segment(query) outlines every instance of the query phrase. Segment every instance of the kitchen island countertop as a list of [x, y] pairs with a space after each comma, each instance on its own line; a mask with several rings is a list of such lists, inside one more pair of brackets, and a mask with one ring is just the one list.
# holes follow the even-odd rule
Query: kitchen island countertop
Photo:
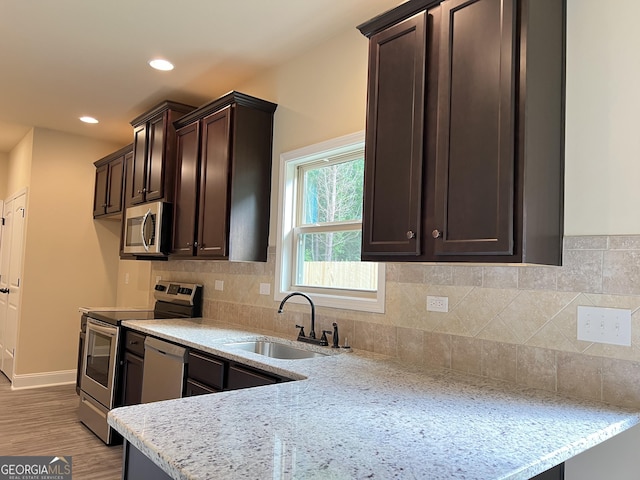
[[306, 347], [331, 353], [324, 357], [299, 360], [278, 360], [224, 346], [227, 342], [269, 338], [269, 334], [205, 319], [125, 321], [124, 326], [297, 380], [280, 384], [119, 408], [109, 411], [108, 421], [124, 438], [175, 479], [244, 479], [248, 478], [317, 479], [395, 478], [408, 479], [527, 479], [557, 465], [639, 423], [640, 412], [592, 402], [570, 399], [538, 390], [444, 370], [418, 370], [390, 358], [359, 351], [337, 353], [328, 347]]

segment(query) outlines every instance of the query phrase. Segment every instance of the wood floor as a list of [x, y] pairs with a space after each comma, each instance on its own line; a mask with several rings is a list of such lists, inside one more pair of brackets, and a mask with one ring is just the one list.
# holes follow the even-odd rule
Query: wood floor
[[72, 456], [72, 471], [74, 480], [117, 480], [121, 478], [122, 458], [122, 446], [108, 447], [82, 424], [78, 421], [77, 412], [79, 398], [76, 394], [74, 385], [61, 386], [11, 391], [9, 382], [5, 376], [0, 373], [0, 455]]

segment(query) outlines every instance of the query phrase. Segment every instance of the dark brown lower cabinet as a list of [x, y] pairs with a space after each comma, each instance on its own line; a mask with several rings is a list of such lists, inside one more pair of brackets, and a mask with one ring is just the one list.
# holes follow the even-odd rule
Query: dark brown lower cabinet
[[532, 478], [532, 480], [564, 480], [564, 462]]
[[126, 330], [124, 336], [124, 353], [122, 359], [122, 377], [120, 381], [121, 395], [121, 403], [123, 406], [134, 405], [141, 403], [142, 389], [142, 383], [144, 359], [144, 343], [145, 335], [128, 330]]
[[134, 405], [141, 403], [142, 391], [142, 383], [144, 359], [125, 351], [123, 362], [123, 400], [122, 404], [125, 406]]
[[272, 376], [268, 374], [237, 365], [231, 365], [229, 368], [227, 384], [227, 390], [234, 390], [273, 384], [278, 383], [278, 378]]
[[172, 478], [135, 447], [125, 440], [123, 445], [124, 449], [123, 466], [123, 480], [169, 480]]

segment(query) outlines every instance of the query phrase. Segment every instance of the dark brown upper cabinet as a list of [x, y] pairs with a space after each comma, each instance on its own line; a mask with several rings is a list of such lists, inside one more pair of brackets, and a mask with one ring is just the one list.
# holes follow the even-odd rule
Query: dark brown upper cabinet
[[123, 208], [123, 193], [125, 166], [125, 156], [132, 153], [132, 145], [129, 145], [95, 162], [96, 172], [95, 178], [94, 201], [93, 214], [94, 218], [110, 216], [115, 216], [121, 213]]
[[273, 119], [276, 105], [272, 103], [234, 91], [199, 108], [175, 122], [177, 133], [177, 165], [178, 171], [175, 194], [173, 247], [172, 256], [240, 261], [267, 261], [271, 182]]
[[130, 122], [134, 129], [133, 156], [131, 175], [131, 181], [125, 194], [126, 198], [126, 203], [131, 205], [156, 200], [172, 201], [174, 187], [176, 167], [176, 140], [173, 122], [185, 114], [192, 111], [195, 107], [169, 101], [165, 101]]
[[[412, 0], [358, 27], [370, 40], [362, 259], [375, 261], [514, 262], [560, 265], [562, 249], [564, 177], [564, 102], [566, 5], [564, 0]], [[421, 67], [412, 67], [411, 59], [422, 58]]]

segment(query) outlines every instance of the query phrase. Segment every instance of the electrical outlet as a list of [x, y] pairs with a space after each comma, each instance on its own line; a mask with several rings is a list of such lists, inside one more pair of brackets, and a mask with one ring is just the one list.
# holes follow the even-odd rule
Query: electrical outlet
[[224, 282], [221, 280], [215, 280], [214, 288], [218, 291], [223, 291], [224, 287]]
[[125, 285], [127, 285], [129, 284], [130, 276], [128, 272], [126, 272], [124, 276], [124, 281]]
[[162, 280], [162, 277], [159, 275], [155, 277], [155, 280], [156, 284]]
[[448, 312], [448, 297], [436, 296], [427, 296], [427, 311], [437, 312], [441, 312], [445, 313]]
[[631, 310], [625, 309], [594, 307], [584, 306], [577, 306], [577, 339], [580, 340], [593, 342], [627, 346], [631, 346]]
[[270, 295], [270, 284], [268, 283], [260, 283], [259, 290], [260, 295]]

